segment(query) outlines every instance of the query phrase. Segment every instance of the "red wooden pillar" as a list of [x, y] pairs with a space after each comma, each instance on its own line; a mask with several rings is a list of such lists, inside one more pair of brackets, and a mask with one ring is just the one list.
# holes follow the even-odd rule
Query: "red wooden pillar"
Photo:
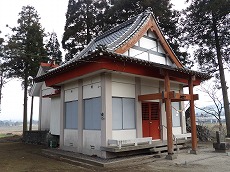
[[172, 158], [173, 152], [173, 141], [172, 124], [172, 114], [171, 99], [169, 98], [170, 86], [170, 82], [168, 72], [165, 72], [165, 90], [167, 94], [167, 98], [165, 99], [166, 111], [167, 128], [167, 140], [168, 152], [168, 156], [165, 158], [170, 159], [174, 159]]
[[189, 93], [191, 97], [190, 104], [190, 116], [191, 126], [192, 142], [192, 149], [190, 153], [196, 154], [197, 152], [197, 137], [196, 124], [195, 109], [194, 101], [193, 92], [193, 77], [194, 76], [190, 77], [189, 82]]

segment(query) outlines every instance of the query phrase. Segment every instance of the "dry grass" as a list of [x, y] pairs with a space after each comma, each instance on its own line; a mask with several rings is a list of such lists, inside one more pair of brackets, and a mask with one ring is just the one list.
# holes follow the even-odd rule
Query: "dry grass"
[[20, 141], [20, 136], [16, 136], [12, 137], [8, 137], [0, 138], [0, 171], [15, 172], [33, 172], [31, 171], [40, 172], [46, 172], [50, 171], [61, 172], [67, 172], [72, 171], [74, 172], [89, 171], [89, 170], [81, 168], [81, 167], [74, 166], [54, 159], [50, 159], [46, 157], [41, 154], [41, 150], [46, 147], [39, 145], [25, 144], [21, 142]]

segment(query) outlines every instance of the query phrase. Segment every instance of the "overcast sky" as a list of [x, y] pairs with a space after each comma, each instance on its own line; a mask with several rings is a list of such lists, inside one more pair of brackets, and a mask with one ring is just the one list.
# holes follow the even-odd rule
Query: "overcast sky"
[[[46, 33], [49, 32], [56, 32], [58, 37], [59, 43], [61, 42], [63, 31], [64, 33], [65, 18], [65, 14], [67, 10], [68, 0], [0, 0], [0, 31], [2, 31], [1, 37], [9, 33], [10, 29], [5, 27], [7, 23], [11, 27], [17, 26], [18, 13], [22, 10], [22, 6], [30, 5], [34, 7], [37, 11], [40, 16], [40, 22]], [[4, 119], [15, 120], [22, 120], [23, 112], [23, 92], [20, 81], [12, 80], [4, 86], [3, 91], [2, 105], [1, 106], [0, 120], [6, 120]], [[34, 119], [37, 120], [38, 118], [38, 99], [35, 99], [34, 106]], [[28, 120], [30, 113], [30, 98], [29, 96], [28, 107]]]
[[[46, 33], [53, 31], [57, 33], [58, 39], [60, 43], [61, 41], [64, 30], [65, 20], [65, 14], [67, 10], [68, 0], [0, 0], [0, 29], [3, 33], [0, 35], [2, 38], [5, 34], [9, 33], [10, 29], [6, 28], [6, 24], [12, 27], [17, 26], [18, 13], [20, 12], [23, 6], [29, 5], [34, 6], [41, 18], [40, 22]], [[3, 96], [1, 108], [0, 120], [10, 119], [8, 120], [22, 120], [23, 112], [23, 92], [21, 86], [21, 82], [17, 80], [12, 80], [4, 86], [3, 91]], [[180, 10], [185, 7], [185, 0], [172, 0], [175, 9]], [[34, 106], [34, 119], [37, 120], [38, 118], [38, 99], [35, 99]], [[30, 98], [29, 96], [28, 107], [28, 120], [30, 113]]]

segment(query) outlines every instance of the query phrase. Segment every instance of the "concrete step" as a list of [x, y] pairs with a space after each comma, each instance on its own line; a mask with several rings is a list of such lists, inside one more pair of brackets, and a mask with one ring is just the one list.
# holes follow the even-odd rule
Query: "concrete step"
[[75, 165], [80, 166], [84, 168], [97, 170], [102, 171], [106, 169], [120, 168], [124, 168], [130, 166], [136, 166], [142, 164], [146, 164], [157, 160], [160, 158], [155, 158], [155, 156], [153, 155], [143, 155], [129, 156], [120, 158], [108, 159], [101, 159], [97, 157], [94, 158], [90, 157], [90, 159], [84, 158], [88, 156], [77, 157], [73, 155], [75, 154], [73, 153], [68, 152], [66, 155], [66, 152], [49, 150], [50, 149], [46, 149], [41, 152], [46, 156]]
[[103, 163], [92, 159], [88, 159], [83, 157], [84, 156], [75, 156], [75, 153], [73, 152], [67, 152], [60, 150], [62, 151], [57, 151], [50, 149], [46, 149], [42, 150], [43, 151], [41, 152], [45, 155], [55, 159], [66, 160], [66, 161], [69, 160], [75, 162], [83, 163], [88, 164], [94, 166], [102, 167], [104, 166]]
[[[157, 147], [150, 149], [150, 152], [155, 153], [162, 153], [167, 152], [168, 149], [167, 146], [163, 146], [165, 147]], [[184, 147], [183, 145], [176, 145], [178, 146], [174, 146], [174, 151], [176, 151]]]

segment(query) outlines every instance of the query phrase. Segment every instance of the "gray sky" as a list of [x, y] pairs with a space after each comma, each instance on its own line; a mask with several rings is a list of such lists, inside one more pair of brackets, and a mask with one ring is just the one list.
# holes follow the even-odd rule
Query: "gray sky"
[[[17, 26], [18, 13], [22, 10], [22, 6], [29, 5], [34, 6], [41, 18], [40, 21], [44, 29], [45, 27], [45, 32], [50, 32], [55, 31], [57, 34], [60, 43], [62, 39], [62, 35], [64, 31], [65, 19], [65, 14], [67, 10], [68, 0], [0, 0], [0, 29], [3, 33], [2, 32], [1, 37], [10, 32], [9, 28], [6, 28], [6, 24], [12, 27]], [[13, 120], [22, 120], [23, 108], [23, 92], [21, 86], [21, 82], [18, 80], [12, 80], [4, 86], [3, 91], [3, 96], [2, 103], [1, 107], [0, 120], [6, 120], [4, 119]], [[185, 0], [172, 0], [171, 2], [175, 5], [174, 8], [180, 10], [184, 8], [185, 4], [184, 5]], [[35, 99], [34, 106], [34, 119], [37, 120], [38, 118], [38, 99]], [[30, 115], [30, 96], [28, 99], [28, 115]]]
[[[22, 6], [30, 5], [34, 7], [37, 11], [40, 16], [40, 22], [43, 28], [45, 28], [45, 32], [52, 32], [52, 31], [56, 32], [58, 37], [59, 43], [61, 42], [63, 31], [64, 33], [65, 18], [65, 14], [67, 10], [68, 0], [0, 0], [0, 29], [2, 32], [2, 37], [10, 32], [10, 28], [6, 28], [6, 23], [11, 27], [17, 26], [18, 13], [22, 10]], [[1, 106], [0, 120], [6, 120], [4, 119], [15, 120], [22, 120], [23, 108], [23, 91], [21, 86], [21, 82], [18, 80], [12, 80], [4, 86], [3, 91], [2, 105]], [[38, 119], [38, 99], [35, 99], [34, 106], [34, 119]], [[30, 96], [28, 99], [28, 114], [30, 114]]]

